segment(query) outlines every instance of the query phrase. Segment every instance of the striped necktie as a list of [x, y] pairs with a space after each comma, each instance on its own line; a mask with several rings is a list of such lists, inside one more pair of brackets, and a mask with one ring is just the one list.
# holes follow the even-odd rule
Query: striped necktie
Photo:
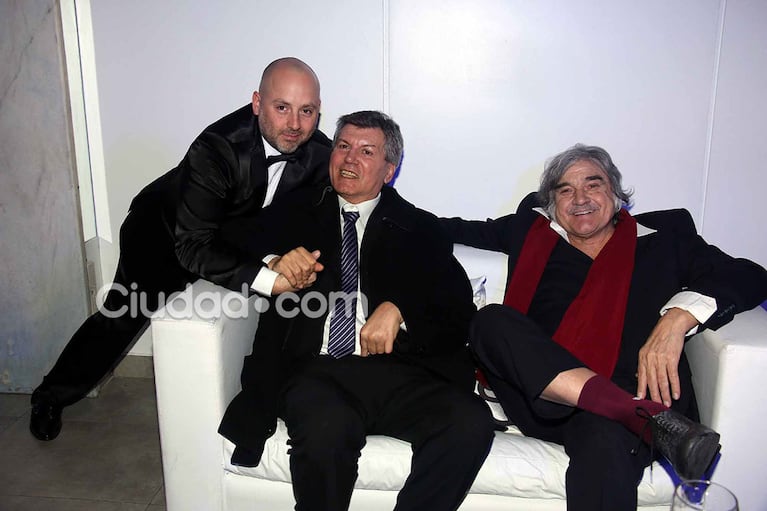
[[341, 285], [342, 297], [336, 299], [330, 321], [328, 347], [329, 354], [335, 358], [340, 358], [353, 353], [355, 348], [356, 311], [358, 279], [358, 260], [357, 256], [358, 248], [355, 223], [359, 217], [359, 213], [355, 211], [343, 211], [344, 223], [341, 257]]

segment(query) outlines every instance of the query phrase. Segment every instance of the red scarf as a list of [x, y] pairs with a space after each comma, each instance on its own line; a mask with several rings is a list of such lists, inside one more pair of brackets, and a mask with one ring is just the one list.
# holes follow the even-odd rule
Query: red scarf
[[[585, 281], [579, 293], [569, 306], [553, 336], [554, 340], [565, 348], [592, 370], [608, 378], [612, 375], [618, 358], [631, 279], [633, 271], [637, 232], [636, 221], [624, 208], [620, 210], [615, 231], [591, 265]], [[560, 237], [549, 225], [549, 220], [539, 217], [532, 225], [527, 235], [504, 298], [504, 304], [526, 314], [552, 251]]]

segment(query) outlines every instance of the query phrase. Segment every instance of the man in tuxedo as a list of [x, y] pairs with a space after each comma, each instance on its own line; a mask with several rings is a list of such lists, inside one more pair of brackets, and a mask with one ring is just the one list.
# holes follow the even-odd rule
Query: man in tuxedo
[[755, 307], [767, 296], [767, 272], [752, 261], [732, 258], [699, 237], [687, 210], [673, 210], [631, 215], [622, 207], [629, 204], [631, 194], [622, 188], [621, 175], [608, 153], [599, 147], [578, 145], [554, 157], [544, 170], [539, 191], [524, 199], [514, 214], [487, 221], [441, 220], [454, 242], [509, 254], [505, 304], [488, 306], [478, 312], [471, 326], [470, 343], [485, 377], [511, 421], [527, 435], [562, 444], [571, 459], [566, 479], [569, 510], [636, 510], [636, 487], [651, 459], [645, 442], [652, 442], [683, 478], [700, 478], [718, 451], [719, 434], [695, 422], [698, 417], [690, 370], [682, 348], [688, 336], [704, 328], [719, 328], [738, 312]]
[[[273, 284], [260, 291], [278, 296], [273, 307], [261, 316], [252, 354], [246, 358], [242, 376], [243, 390], [229, 406], [218, 431], [237, 445], [232, 460], [233, 464], [257, 465], [266, 439], [274, 432], [277, 416], [284, 419], [290, 438], [290, 465], [297, 510], [347, 510], [357, 475], [357, 462], [367, 434], [387, 435], [410, 442], [413, 449], [412, 471], [398, 497], [396, 510], [454, 510], [460, 505], [490, 449], [494, 427], [487, 406], [473, 393], [474, 367], [466, 345], [469, 322], [474, 312], [470, 285], [435, 217], [405, 201], [388, 185], [402, 156], [402, 137], [397, 123], [381, 112], [361, 111], [339, 118], [330, 161], [330, 186], [282, 207], [275, 205], [268, 215], [280, 217], [279, 233], [267, 232], [276, 223], [264, 218], [252, 223], [237, 220], [229, 224], [229, 234], [257, 259], [267, 258]], [[270, 254], [286, 254], [269, 260]]]
[[236, 290], [251, 283], [257, 268], [234, 247], [221, 240], [218, 230], [220, 223], [231, 217], [256, 214], [276, 197], [285, 196], [302, 187], [326, 182], [330, 142], [317, 128], [320, 106], [320, 84], [311, 67], [296, 58], [282, 58], [273, 62], [264, 70], [258, 91], [253, 93], [252, 102], [210, 125], [196, 138], [178, 166], [146, 187], [134, 198], [120, 232], [121, 253], [113, 285], [102, 308], [86, 320], [71, 338], [54, 366], [33, 394], [30, 430], [39, 440], [52, 440], [60, 433], [62, 408], [83, 398], [119, 361], [148, 323], [148, 316], [164, 303], [164, 298], [201, 276]]

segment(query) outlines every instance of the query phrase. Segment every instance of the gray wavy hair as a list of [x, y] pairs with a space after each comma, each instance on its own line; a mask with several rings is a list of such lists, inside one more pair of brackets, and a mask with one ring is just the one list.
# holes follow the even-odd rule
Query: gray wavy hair
[[615, 199], [615, 209], [616, 215], [623, 206], [630, 206], [633, 190], [622, 188], [622, 175], [608, 153], [602, 147], [585, 145], [579, 143], [554, 156], [547, 162], [540, 181], [540, 185], [537, 196], [539, 202], [552, 219], [554, 217], [556, 207], [555, 200], [555, 189], [565, 172], [576, 162], [586, 160], [593, 162], [606, 173]]
[[334, 146], [341, 131], [346, 125], [350, 124], [359, 128], [380, 128], [384, 135], [384, 151], [386, 161], [398, 166], [402, 158], [404, 143], [399, 125], [389, 116], [379, 111], [359, 111], [353, 113], [347, 114], [340, 117], [337, 122], [336, 129], [333, 141]]

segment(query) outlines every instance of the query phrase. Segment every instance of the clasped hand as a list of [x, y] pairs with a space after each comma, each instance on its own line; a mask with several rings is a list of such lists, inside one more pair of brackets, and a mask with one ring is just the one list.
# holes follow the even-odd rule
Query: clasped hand
[[298, 247], [281, 256], [275, 257], [268, 262], [267, 267], [279, 274], [272, 288], [272, 295], [277, 295], [286, 292], [293, 292], [310, 287], [317, 280], [317, 273], [323, 270], [324, 266], [317, 261], [320, 256], [320, 250], [310, 252], [303, 247]]

